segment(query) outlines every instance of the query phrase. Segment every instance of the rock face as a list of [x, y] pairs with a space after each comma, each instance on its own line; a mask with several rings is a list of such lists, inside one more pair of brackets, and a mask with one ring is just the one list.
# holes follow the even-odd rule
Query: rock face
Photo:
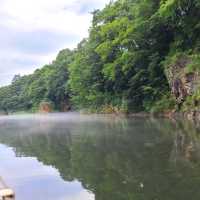
[[[173, 63], [169, 64], [167, 67], [166, 71], [166, 75], [170, 85], [172, 93], [176, 100], [181, 115], [190, 120], [200, 120], [200, 106], [199, 97], [197, 98], [196, 96], [200, 89], [200, 70], [196, 69], [197, 70], [189, 70], [191, 65], [194, 61], [191, 57], [186, 55], [182, 55], [173, 60]], [[190, 97], [191, 95], [191, 98], [187, 98]]]
[[175, 97], [178, 104], [181, 104], [186, 98], [187, 97], [193, 95], [200, 87], [200, 76], [199, 72], [192, 72], [188, 73], [187, 71], [187, 67], [192, 61], [191, 59], [185, 56], [178, 58], [174, 63], [166, 69], [166, 75], [168, 79], [172, 92]]
[[39, 112], [42, 113], [49, 113], [53, 111], [51, 103], [47, 102], [41, 102], [39, 108]]

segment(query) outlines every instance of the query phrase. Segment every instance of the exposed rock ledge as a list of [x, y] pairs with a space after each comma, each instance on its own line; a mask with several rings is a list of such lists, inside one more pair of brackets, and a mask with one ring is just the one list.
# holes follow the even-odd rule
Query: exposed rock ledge
[[[172, 93], [176, 99], [177, 104], [179, 108], [181, 111], [178, 115], [181, 115], [191, 120], [196, 119], [200, 120], [200, 102], [198, 101], [195, 102], [195, 98], [193, 104], [194, 105], [191, 109], [191, 107], [186, 111], [182, 110], [182, 106], [185, 102], [186, 100], [189, 96], [193, 96], [200, 88], [200, 75], [199, 71], [195, 70], [191, 72], [188, 71], [188, 67], [193, 61], [190, 56], [183, 55], [178, 57], [174, 63], [170, 64], [166, 70], [166, 75], [170, 85]], [[173, 115], [171, 116], [176, 115], [178, 114], [175, 112], [170, 114]]]
[[176, 99], [178, 103], [180, 103], [184, 101], [187, 97], [188, 96], [193, 95], [200, 87], [200, 76], [199, 72], [187, 72], [186, 67], [192, 62], [189, 58], [185, 57], [181, 57], [183, 58], [179, 58], [173, 65], [169, 66], [166, 70], [166, 75], [167, 77], [172, 90], [172, 92]]

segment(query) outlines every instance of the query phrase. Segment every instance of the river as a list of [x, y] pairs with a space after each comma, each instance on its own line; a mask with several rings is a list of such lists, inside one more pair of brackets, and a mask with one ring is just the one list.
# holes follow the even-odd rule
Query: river
[[10, 116], [0, 117], [0, 175], [16, 193], [16, 200], [134, 200], [200, 200], [200, 130], [198, 126], [186, 121], [182, 122], [163, 119], [141, 118], [130, 119], [126, 118], [92, 115], [90, 116], [71, 113], [67, 114], [32, 115]]

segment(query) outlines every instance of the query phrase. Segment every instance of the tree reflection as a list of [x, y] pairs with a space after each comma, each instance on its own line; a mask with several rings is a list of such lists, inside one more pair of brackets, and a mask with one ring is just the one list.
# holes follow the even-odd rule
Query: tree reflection
[[[85, 188], [94, 193], [96, 200], [142, 200], [185, 200], [191, 198], [194, 200], [200, 200], [200, 194], [199, 186], [200, 182], [200, 149], [199, 132], [198, 127], [188, 122], [174, 122], [166, 120], [145, 119], [136, 119], [134, 120], [122, 119], [115, 120], [79, 122], [72, 124], [58, 123], [32, 124], [25, 128], [17, 123], [9, 124], [1, 124], [0, 142], [15, 148], [15, 150], [18, 156], [30, 156], [35, 157], [46, 165], [51, 165], [58, 169], [64, 180], [69, 181], [77, 179], [81, 182]], [[35, 132], [32, 126], [40, 127]]]

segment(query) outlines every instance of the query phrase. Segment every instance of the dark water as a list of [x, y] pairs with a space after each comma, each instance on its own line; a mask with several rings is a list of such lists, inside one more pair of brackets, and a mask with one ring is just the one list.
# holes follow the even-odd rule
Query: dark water
[[161, 119], [128, 119], [90, 116], [80, 116], [75, 114], [55, 115], [40, 116], [0, 117], [0, 174], [6, 181], [16, 192], [17, 200], [186, 200], [190, 199], [195, 200], [200, 200], [200, 129], [195, 125], [188, 122], [178, 122]]

